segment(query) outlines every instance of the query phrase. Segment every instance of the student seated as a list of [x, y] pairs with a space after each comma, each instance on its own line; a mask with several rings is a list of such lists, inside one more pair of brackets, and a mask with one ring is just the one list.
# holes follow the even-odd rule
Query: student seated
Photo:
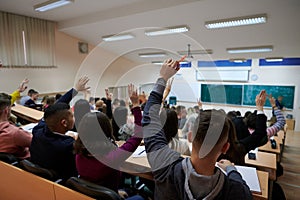
[[226, 160], [222, 160], [217, 164], [223, 169], [225, 169], [228, 175], [223, 174], [220, 169], [215, 166], [217, 159], [221, 154], [226, 153], [230, 145], [228, 141], [228, 137], [230, 133], [235, 131], [234, 126], [222, 111], [213, 110], [203, 111], [199, 116], [196, 121], [192, 131], [193, 135], [191, 158], [184, 158], [177, 152], [169, 148], [164, 133], [163, 126], [160, 121], [159, 113], [166, 81], [176, 73], [179, 68], [179, 62], [169, 59], [162, 66], [160, 72], [160, 76], [155, 85], [153, 90], [150, 95], [144, 110], [142, 123], [143, 127], [144, 140], [148, 159], [152, 169], [155, 181], [155, 199], [236, 199], [252, 199], [252, 195], [249, 188], [244, 181], [231, 162]]
[[271, 105], [273, 109], [273, 114], [274, 114], [276, 118], [275, 123], [274, 123], [269, 127], [267, 129], [267, 134], [269, 139], [273, 136], [277, 134], [277, 132], [278, 132], [283, 129], [286, 122], [282, 112], [280, 108], [278, 108], [274, 97], [270, 96], [269, 95], [269, 100]]
[[170, 148], [184, 155], [190, 156], [190, 152], [188, 143], [186, 142], [188, 141], [182, 141], [178, 139], [178, 120], [176, 111], [169, 109], [165, 109], [164, 107], [162, 111], [161, 109], [160, 118], [161, 122], [164, 126], [163, 127], [165, 136], [167, 141]]
[[63, 182], [72, 176], [77, 176], [77, 173], [75, 163], [75, 155], [73, 151], [74, 138], [69, 136], [65, 135], [67, 131], [71, 130], [74, 126], [74, 117], [69, 105], [68, 104], [75, 95], [80, 91], [84, 91], [90, 88], [86, 87], [86, 85], [89, 80], [87, 77], [81, 77], [78, 81], [75, 87], [70, 90], [60, 98], [55, 104], [50, 106], [45, 110], [44, 114], [44, 118], [34, 127], [32, 132], [33, 136], [32, 141], [30, 146], [31, 160], [32, 162], [41, 166], [41, 167], [54, 170], [58, 175], [59, 177], [63, 178]]
[[15, 101], [21, 98], [21, 95], [20, 94], [27, 89], [27, 85], [29, 81], [29, 79], [25, 78], [20, 84], [17, 90], [16, 90], [12, 93], [10, 94], [11, 98], [11, 104], [13, 105]]
[[[129, 88], [129, 95], [134, 107], [131, 110], [135, 119], [135, 135], [130, 138], [121, 146], [117, 148], [112, 132], [112, 127], [107, 115], [101, 112], [90, 112], [84, 115], [80, 123], [78, 130], [78, 138], [75, 143], [76, 163], [77, 170], [81, 178], [106, 187], [111, 189], [117, 192], [118, 191], [121, 179], [121, 172], [118, 170], [123, 163], [136, 149], [139, 145], [142, 139], [141, 132], [141, 120], [142, 116], [140, 107], [138, 103], [138, 96], [132, 85]], [[138, 199], [140, 197], [134, 197]]]
[[32, 142], [30, 146], [31, 160], [32, 162], [41, 166], [45, 168], [54, 170], [58, 175], [64, 179], [77, 175], [75, 163], [75, 156], [73, 153], [73, 148], [74, 138], [69, 136], [65, 135], [66, 132], [74, 127], [74, 117], [69, 105], [65, 103], [56, 103], [45, 110], [44, 114], [44, 118], [46, 126], [42, 128], [38, 127], [35, 127], [32, 132], [33, 136]]
[[[256, 110], [247, 117], [247, 121], [246, 125], [241, 118], [234, 118], [233, 121], [235, 125], [236, 130], [236, 134], [231, 134], [229, 137], [229, 141], [231, 145], [226, 155], [221, 155], [220, 159], [225, 158], [229, 159], [236, 164], [243, 165], [246, 163], [244, 158], [247, 153], [251, 150], [253, 150], [258, 147], [266, 143], [267, 141], [267, 129], [266, 124], [267, 118], [264, 113], [263, 109], [266, 99], [266, 93], [263, 89], [256, 97], [255, 101], [256, 103]], [[248, 128], [253, 128], [251, 127], [255, 126], [253, 130], [250, 135]], [[237, 139], [237, 135], [240, 135], [240, 139]], [[251, 126], [249, 122], [252, 121], [252, 126]]]
[[38, 98], [39, 94], [37, 91], [33, 90], [31, 94], [30, 99], [29, 99], [25, 102], [24, 106], [35, 109], [40, 110], [42, 110], [43, 104], [37, 104], [36, 102]]
[[10, 123], [8, 119], [9, 119], [11, 110], [11, 96], [9, 95], [4, 93], [0, 93], [0, 152], [2, 152], [12, 154], [19, 158], [23, 159], [26, 158], [30, 157], [29, 149], [30, 143], [31, 145], [32, 136], [29, 132], [25, 131], [22, 129], [17, 127], [13, 124]]

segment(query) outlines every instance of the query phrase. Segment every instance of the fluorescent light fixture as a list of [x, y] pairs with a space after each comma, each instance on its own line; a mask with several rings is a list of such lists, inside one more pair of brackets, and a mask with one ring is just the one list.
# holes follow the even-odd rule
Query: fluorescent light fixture
[[[152, 61], [151, 63], [155, 65], [161, 65], [165, 62], [161, 61]], [[188, 61], [183, 61], [178, 64], [187, 64], [191, 62]]]
[[35, 5], [34, 8], [35, 11], [42, 12], [46, 11], [59, 7], [69, 4], [74, 2], [74, 0], [52, 0], [39, 4]]
[[141, 53], [140, 52], [139, 57], [146, 58], [162, 57], [164, 57], [166, 56], [166, 53], [162, 52], [158, 52], [154, 53]]
[[218, 20], [209, 21], [205, 22], [205, 25], [207, 29], [225, 28], [232, 27], [240, 26], [249, 25], [259, 24], [266, 23], [267, 19], [267, 15], [265, 14], [259, 14], [257, 15], [245, 16], [233, 18], [230, 18]]
[[163, 61], [152, 61], [151, 63], [155, 65], [162, 65], [163, 63]]
[[242, 53], [255, 53], [268, 52], [272, 52], [273, 48], [273, 46], [269, 45], [271, 46], [262, 46], [246, 47], [231, 48], [227, 48], [226, 51], [231, 54]]
[[103, 40], [108, 42], [113, 41], [125, 40], [129, 39], [133, 39], [135, 36], [131, 34], [122, 34], [118, 35], [114, 35], [104, 36], [102, 38]]
[[269, 58], [265, 58], [266, 62], [282, 62], [283, 60], [283, 58], [281, 57], [267, 57]]
[[206, 49], [202, 50], [191, 50], [190, 52], [186, 51], [178, 51], [177, 53], [180, 55], [188, 55], [189, 52], [191, 55], [198, 54], [203, 54], [203, 55], [207, 54], [211, 54], [213, 53], [212, 49]]
[[170, 27], [158, 29], [154, 29], [146, 31], [145, 30], [145, 35], [150, 36], [166, 35], [169, 34], [181, 33], [189, 31], [189, 28], [186, 26], [179, 26], [175, 27]]

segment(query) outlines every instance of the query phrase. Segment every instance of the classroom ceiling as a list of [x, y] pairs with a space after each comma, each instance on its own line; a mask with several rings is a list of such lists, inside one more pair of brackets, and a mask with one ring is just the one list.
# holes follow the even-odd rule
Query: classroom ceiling
[[[300, 19], [300, 0], [150, 0], [76, 0], [72, 4], [52, 10], [40, 13], [33, 10], [34, 5], [44, 2], [46, 0], [0, 0], [0, 10], [13, 13], [55, 21], [58, 23], [58, 29], [63, 32], [72, 36], [77, 37], [81, 41], [100, 46], [119, 55], [126, 56], [131, 59], [138, 62], [150, 62], [156, 60], [163, 60], [167, 58], [139, 58], [138, 53], [166, 51], [169, 57], [179, 57], [178, 51], [187, 51], [187, 44], [191, 44], [191, 50], [211, 49], [213, 53], [209, 55], [193, 55], [194, 59], [210, 59], [214, 60], [238, 58], [293, 57], [300, 57], [300, 24], [298, 20]], [[266, 24], [211, 30], [206, 29], [204, 25], [205, 21], [258, 14], [266, 13], [268, 18]], [[144, 33], [145, 30], [157, 27], [164, 27], [177, 26], [180, 25], [186, 25], [191, 29], [183, 34], [178, 34], [166, 36], [147, 37]], [[266, 53], [230, 54], [226, 52], [226, 48], [254, 46], [261, 46], [264, 45], [273, 45], [273, 52]], [[122, 33], [123, 32], [130, 32], [136, 37], [130, 40], [110, 42], [102, 42], [102, 36]]]

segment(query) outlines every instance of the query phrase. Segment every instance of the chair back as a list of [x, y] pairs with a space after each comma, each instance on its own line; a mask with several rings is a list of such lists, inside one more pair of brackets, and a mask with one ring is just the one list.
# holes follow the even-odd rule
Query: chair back
[[46, 179], [53, 181], [57, 181], [58, 177], [56, 173], [52, 170], [51, 170], [44, 168], [40, 167], [39, 165], [35, 164], [30, 161], [25, 159], [25, 160], [20, 161], [20, 164], [21, 166], [24, 170], [29, 172]]
[[93, 198], [104, 200], [121, 200], [121, 197], [114, 191], [108, 188], [89, 182], [77, 177], [70, 177], [66, 182], [66, 186], [74, 190]]
[[18, 164], [18, 158], [13, 155], [8, 153], [0, 152], [0, 160], [4, 162], [9, 164], [16, 165]]

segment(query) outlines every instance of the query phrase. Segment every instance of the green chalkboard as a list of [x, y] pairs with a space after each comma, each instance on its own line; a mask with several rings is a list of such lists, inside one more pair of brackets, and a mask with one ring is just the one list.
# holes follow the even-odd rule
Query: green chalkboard
[[[285, 107], [289, 109], [293, 109], [294, 100], [294, 96], [295, 86], [280, 86], [262, 85], [244, 85], [243, 98], [243, 105], [255, 105], [255, 98], [258, 93], [262, 90], [266, 90], [267, 94], [272, 94], [272, 96], [276, 98], [279, 96], [283, 96], [283, 102], [282, 100], [284, 107]], [[267, 99], [265, 106], [271, 107], [271, 106], [268, 100]]]
[[201, 101], [204, 102], [219, 103], [224, 104], [228, 104], [241, 105], [242, 103], [242, 90], [243, 86], [241, 85], [229, 85], [211, 84], [201, 84]]

